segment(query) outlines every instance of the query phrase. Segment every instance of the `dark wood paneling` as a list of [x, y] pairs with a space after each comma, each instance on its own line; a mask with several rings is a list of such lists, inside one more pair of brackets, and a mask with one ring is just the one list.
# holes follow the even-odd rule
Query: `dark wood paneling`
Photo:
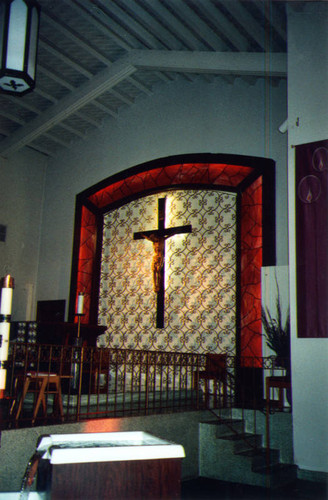
[[51, 500], [63, 500], [67, 499], [82, 500], [102, 500], [106, 499], [119, 500], [139, 500], [176, 499], [180, 498], [181, 484], [181, 459], [161, 459], [157, 460], [142, 460], [115, 462], [104, 462], [56, 465], [52, 465]]

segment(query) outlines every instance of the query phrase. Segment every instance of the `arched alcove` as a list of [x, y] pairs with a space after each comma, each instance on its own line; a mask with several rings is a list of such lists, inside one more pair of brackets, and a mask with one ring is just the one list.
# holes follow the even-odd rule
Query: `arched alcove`
[[237, 280], [236, 287], [237, 304], [236, 311], [236, 325], [237, 351], [246, 361], [247, 357], [261, 356], [261, 265], [275, 265], [275, 166], [272, 160], [255, 157], [217, 154], [191, 154], [157, 159], [128, 169], [106, 179], [79, 194], [76, 200], [75, 230], [72, 267], [69, 318], [74, 319], [78, 292], [83, 292], [85, 296], [85, 314], [82, 321], [86, 323], [98, 323], [98, 308], [103, 222], [106, 213], [141, 197], [174, 189], [201, 190], [217, 190], [222, 192], [235, 193], [237, 202], [236, 233], [237, 256], [236, 271]]

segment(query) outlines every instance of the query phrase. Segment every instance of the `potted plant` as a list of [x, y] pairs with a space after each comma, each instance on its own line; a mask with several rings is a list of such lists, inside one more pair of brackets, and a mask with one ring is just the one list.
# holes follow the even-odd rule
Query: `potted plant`
[[276, 302], [276, 317], [273, 317], [268, 308], [262, 308], [262, 312], [261, 315], [263, 328], [267, 346], [276, 353], [276, 366], [287, 369], [287, 375], [290, 375], [290, 313], [288, 312], [285, 322], [283, 323], [280, 297], [278, 285], [277, 286], [278, 292]]

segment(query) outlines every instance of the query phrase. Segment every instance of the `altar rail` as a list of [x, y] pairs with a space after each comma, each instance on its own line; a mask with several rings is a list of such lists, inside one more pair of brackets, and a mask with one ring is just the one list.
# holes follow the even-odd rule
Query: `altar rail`
[[[275, 374], [274, 358], [250, 358], [240, 366], [234, 356], [224, 356], [224, 370], [220, 376], [205, 376], [209, 356], [204, 354], [116, 349], [108, 349], [79, 346], [65, 346], [12, 342], [10, 346], [6, 389], [7, 413], [2, 411], [2, 427], [31, 425], [35, 394], [27, 392], [19, 419], [15, 420], [17, 412], [17, 403], [20, 399], [24, 382], [32, 374], [46, 376], [53, 374], [61, 376], [63, 414], [61, 420], [67, 422], [96, 418], [144, 415], [167, 412], [194, 410], [208, 408], [264, 408], [263, 391], [263, 373]], [[46, 400], [37, 415], [36, 424], [51, 423], [58, 423], [58, 415], [52, 415], [52, 407], [58, 395], [50, 393], [45, 393]]]
[[[62, 346], [19, 343], [11, 343], [8, 365], [6, 398], [12, 402], [7, 421], [14, 421], [23, 381], [31, 374], [55, 374], [61, 377], [63, 411], [65, 421], [69, 422], [99, 417], [115, 417], [133, 415], [143, 415], [168, 411], [180, 411], [198, 408], [201, 404], [201, 394], [194, 385], [195, 374], [205, 366], [205, 356], [194, 354], [116, 349], [103, 349], [79, 346]], [[23, 410], [17, 422], [18, 426], [31, 420], [34, 394], [28, 392], [24, 401]], [[46, 394], [48, 414], [50, 413], [54, 395]], [[47, 414], [47, 421], [51, 422], [52, 416]], [[40, 421], [45, 419], [40, 410]]]

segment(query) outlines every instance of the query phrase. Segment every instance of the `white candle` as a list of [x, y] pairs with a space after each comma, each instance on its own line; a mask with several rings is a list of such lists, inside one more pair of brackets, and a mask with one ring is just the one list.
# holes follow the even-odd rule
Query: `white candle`
[[1, 299], [0, 314], [5, 315], [10, 315], [11, 313], [12, 305], [12, 301], [13, 289], [11, 288], [2, 288], [1, 293]]
[[[6, 386], [6, 369], [3, 368], [3, 362], [7, 361], [8, 357], [9, 343], [10, 323], [7, 318], [3, 318], [3, 321], [0, 322], [0, 335], [1, 339], [0, 354], [0, 390], [4, 390]], [[11, 315], [12, 303], [12, 299], [14, 283], [13, 279], [9, 274], [3, 278], [2, 283], [1, 295], [0, 312], [1, 315], [6, 317]]]
[[1, 322], [0, 325], [0, 336], [1, 340], [0, 357], [0, 390], [4, 390], [6, 387], [6, 369], [3, 368], [3, 362], [7, 360], [8, 359], [9, 339], [10, 323], [8, 322]]
[[2, 368], [0, 368], [0, 390], [4, 390], [6, 387], [6, 370]]
[[0, 351], [0, 361], [4, 361], [8, 359], [9, 342], [10, 324], [9, 322], [2, 322], [0, 325], [1, 346]]
[[77, 310], [77, 314], [83, 314], [84, 297], [85, 296], [81, 293], [79, 293], [78, 298]]

